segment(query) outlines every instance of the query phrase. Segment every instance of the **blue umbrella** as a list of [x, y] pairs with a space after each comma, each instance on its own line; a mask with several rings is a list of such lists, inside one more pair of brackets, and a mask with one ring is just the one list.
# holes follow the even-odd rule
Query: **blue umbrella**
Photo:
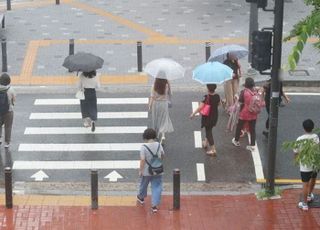
[[213, 52], [208, 60], [208, 61], [212, 62], [213, 61], [217, 61], [222, 63], [227, 57], [227, 53], [231, 53], [235, 55], [238, 59], [245, 57], [247, 54], [248, 56], [248, 50], [245, 48], [241, 46], [237, 45], [227, 45], [217, 49]]
[[201, 83], [202, 84], [221, 84], [226, 81], [232, 79], [233, 71], [231, 68], [226, 65], [222, 64], [218, 62], [207, 62], [207, 63], [197, 66], [193, 71], [193, 79]]

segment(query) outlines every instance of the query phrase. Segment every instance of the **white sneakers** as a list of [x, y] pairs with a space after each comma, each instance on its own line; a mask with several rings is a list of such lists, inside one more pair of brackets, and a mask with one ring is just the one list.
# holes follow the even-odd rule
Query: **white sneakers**
[[232, 139], [232, 144], [237, 147], [241, 146], [240, 145], [240, 142], [235, 140], [235, 138]]

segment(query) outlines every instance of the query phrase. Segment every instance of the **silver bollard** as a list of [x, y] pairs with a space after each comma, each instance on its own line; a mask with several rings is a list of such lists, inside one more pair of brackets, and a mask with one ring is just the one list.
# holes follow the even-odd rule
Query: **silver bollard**
[[91, 208], [94, 209], [98, 209], [98, 174], [97, 170], [91, 170]]

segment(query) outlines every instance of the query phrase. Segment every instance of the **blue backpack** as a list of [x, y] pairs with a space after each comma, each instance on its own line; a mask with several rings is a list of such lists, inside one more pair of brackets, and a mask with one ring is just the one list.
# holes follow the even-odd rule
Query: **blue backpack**
[[155, 175], [159, 175], [159, 174], [163, 173], [163, 164], [161, 158], [158, 157], [158, 153], [160, 148], [160, 142], [155, 155], [147, 145], [143, 145], [149, 152], [152, 156], [152, 158], [149, 163], [146, 159], [146, 163], [147, 163], [149, 167], [148, 168], [149, 174], [153, 176]]
[[0, 116], [4, 115], [5, 114], [9, 111], [9, 101], [7, 93], [7, 90], [3, 90], [5, 91], [0, 91]]

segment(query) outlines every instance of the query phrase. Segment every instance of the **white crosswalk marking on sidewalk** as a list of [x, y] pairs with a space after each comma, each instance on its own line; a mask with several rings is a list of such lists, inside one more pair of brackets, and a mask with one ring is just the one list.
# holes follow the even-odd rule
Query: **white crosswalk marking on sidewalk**
[[147, 127], [145, 126], [111, 126], [107, 127], [96, 127], [96, 128], [95, 132], [92, 132], [91, 129], [83, 127], [27, 127], [25, 130], [24, 134], [29, 135], [53, 134], [127, 134], [125, 133], [130, 134], [135, 133], [133, 134], [142, 133]]
[[[148, 98], [98, 98], [97, 101], [98, 104], [112, 104], [116, 105], [131, 104], [148, 104]], [[34, 103], [34, 105], [76, 105], [80, 104], [80, 103], [79, 99], [36, 99]]]
[[[148, 118], [148, 112], [98, 112], [98, 119], [120, 119], [139, 118]], [[81, 119], [81, 113], [75, 113], [71, 112], [69, 113], [31, 113], [29, 119], [56, 119]]]
[[24, 144], [24, 143], [19, 145], [19, 147], [18, 151], [45, 152], [52, 151], [56, 152], [58, 151], [63, 152], [70, 151], [74, 152], [75, 151], [139, 151], [141, 146], [144, 143], [84, 143], [78, 144], [80, 143], [56, 144], [52, 144], [48, 143], [44, 144]]
[[130, 160], [132, 161], [124, 160], [120, 160], [118, 161], [15, 161], [13, 164], [13, 169], [16, 170], [51, 170], [49, 169], [56, 170], [60, 170], [89, 169], [138, 169], [140, 160]]

